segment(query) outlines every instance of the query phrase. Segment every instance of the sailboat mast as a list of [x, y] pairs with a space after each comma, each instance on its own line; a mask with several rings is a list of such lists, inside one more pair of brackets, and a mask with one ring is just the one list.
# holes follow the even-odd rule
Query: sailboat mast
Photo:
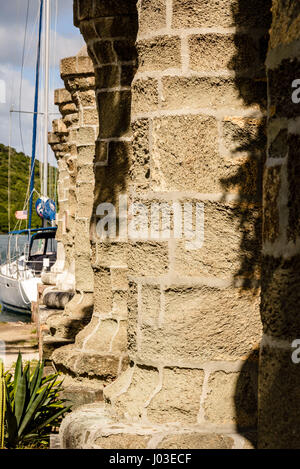
[[39, 82], [40, 62], [41, 42], [42, 28], [43, 12], [44, 0], [40, 0], [40, 11], [39, 24], [38, 47], [37, 54], [36, 71], [35, 94], [34, 106], [33, 123], [32, 151], [31, 164], [30, 190], [29, 211], [29, 223], [28, 227], [30, 231], [32, 227], [32, 219], [33, 199], [35, 171], [36, 148], [37, 132], [38, 107], [39, 89]]
[[45, 0], [45, 73], [44, 96], [45, 109], [44, 112], [44, 154], [43, 189], [43, 196], [47, 198], [48, 192], [48, 127], [49, 105], [49, 57], [50, 49], [49, 51], [50, 39], [50, 0]]

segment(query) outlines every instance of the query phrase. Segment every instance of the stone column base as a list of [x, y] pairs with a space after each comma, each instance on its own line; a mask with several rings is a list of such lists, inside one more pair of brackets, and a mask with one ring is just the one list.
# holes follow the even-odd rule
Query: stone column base
[[[249, 441], [249, 434], [242, 435], [237, 433], [234, 427], [226, 426], [220, 431], [220, 427], [197, 425], [184, 426], [180, 425], [157, 425], [134, 423], [128, 421], [120, 422], [110, 406], [101, 403], [83, 406], [74, 411], [65, 418], [60, 429], [60, 443], [62, 449], [253, 449], [253, 445]], [[252, 434], [250, 440], [256, 436]]]

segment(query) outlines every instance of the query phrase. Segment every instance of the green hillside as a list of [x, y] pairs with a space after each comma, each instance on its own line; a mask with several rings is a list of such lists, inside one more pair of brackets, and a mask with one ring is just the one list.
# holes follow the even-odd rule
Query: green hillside
[[[11, 149], [11, 214], [10, 216], [11, 230], [13, 230], [16, 224], [15, 212], [23, 210], [25, 200], [28, 186], [30, 167], [30, 158], [22, 153], [18, 153], [15, 149]], [[4, 234], [8, 232], [8, 152], [9, 148], [2, 144], [0, 144], [0, 233]], [[35, 186], [38, 191], [40, 190], [40, 175], [39, 162], [37, 162], [35, 166]], [[33, 227], [41, 227], [41, 219], [36, 215], [34, 207], [33, 213]], [[26, 221], [22, 221], [21, 229], [26, 229]], [[34, 206], [38, 197], [36, 193], [34, 195]]]

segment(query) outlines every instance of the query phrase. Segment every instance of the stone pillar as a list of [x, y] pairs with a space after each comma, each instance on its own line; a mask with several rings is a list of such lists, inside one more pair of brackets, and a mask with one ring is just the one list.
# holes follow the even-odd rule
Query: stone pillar
[[[91, 262], [91, 255], [89, 227], [93, 204], [94, 181], [93, 164], [95, 153], [95, 141], [98, 131], [98, 117], [95, 98], [95, 78], [92, 63], [87, 54], [86, 46], [74, 57], [63, 59], [61, 65], [61, 75], [72, 98], [73, 104], [77, 108], [78, 114], [76, 126], [72, 128], [72, 136], [76, 149], [76, 162], [75, 195], [74, 204], [71, 208], [75, 215], [74, 220], [74, 253], [75, 275], [75, 288], [77, 293], [70, 303], [66, 306], [63, 320], [68, 338], [75, 338], [77, 332], [85, 326], [91, 318], [93, 306], [93, 292], [94, 286]], [[69, 171], [75, 170], [73, 160], [69, 160]]]
[[[267, 62], [269, 109], [268, 107], [268, 153], [264, 171], [264, 213], [261, 312], [264, 332], [260, 356], [258, 439], [259, 448], [270, 448], [299, 449], [300, 413], [300, 371], [295, 341], [300, 339], [299, 303], [300, 299], [300, 177], [299, 164], [300, 127], [300, 10], [298, 2], [285, 2], [281, 0], [273, 0], [273, 17]], [[291, 359], [294, 351], [294, 361]]]
[[[63, 178], [64, 171], [60, 172], [59, 191], [60, 210], [58, 217], [58, 239], [62, 238], [65, 247], [67, 260], [73, 272], [75, 296], [65, 307], [63, 314], [51, 315], [47, 323], [51, 333], [50, 342], [57, 340], [61, 344], [61, 339], [74, 342], [77, 333], [90, 321], [93, 307], [93, 273], [91, 265], [91, 255], [89, 227], [93, 204], [94, 181], [93, 162], [95, 154], [95, 140], [98, 133], [98, 116], [95, 97], [95, 76], [92, 64], [85, 47], [74, 57], [63, 59], [61, 63], [61, 76], [64, 81], [66, 89], [56, 91], [55, 100], [64, 118], [57, 123], [63, 128], [64, 133], [60, 134], [55, 122], [50, 141], [56, 154], [63, 161], [66, 176]], [[57, 145], [56, 141], [63, 138], [68, 144], [61, 143]], [[62, 283], [68, 279], [60, 276], [57, 280]]]
[[[91, 226], [92, 262], [94, 273], [94, 312], [90, 324], [76, 336], [75, 345], [58, 349], [52, 356], [57, 368], [62, 369], [81, 380], [87, 377], [99, 385], [108, 385], [128, 366], [127, 343], [127, 297], [128, 291], [127, 262], [124, 256], [125, 243], [98, 242], [96, 231], [96, 217], [97, 207], [102, 203], [113, 203], [118, 207], [119, 194], [127, 193], [131, 152], [130, 110], [131, 106], [131, 83], [136, 65], [136, 52], [134, 47], [137, 25], [135, 11], [129, 3], [129, 7], [121, 8], [123, 16], [119, 16], [119, 8], [117, 4], [115, 10], [101, 10], [94, 22], [84, 21], [90, 14], [87, 3], [81, 5], [78, 14], [82, 19], [80, 26], [87, 43], [87, 47], [94, 64], [96, 87], [96, 97], [99, 119], [99, 131], [97, 135], [87, 134], [85, 127], [80, 127], [82, 146], [78, 147], [78, 159], [82, 159], [84, 172], [94, 169], [95, 191], [91, 193], [87, 186], [82, 187], [82, 195], [86, 197], [92, 193], [94, 205]], [[91, 154], [95, 157], [92, 168], [87, 166], [87, 161]], [[86, 268], [91, 266], [91, 259], [87, 259]], [[85, 111], [85, 119], [91, 118]], [[86, 143], [92, 143], [89, 148]]]
[[[157, 238], [158, 225], [152, 225], [152, 236], [102, 243], [95, 228], [98, 218], [94, 215], [92, 226], [95, 272], [95, 304], [109, 312], [115, 298], [114, 289], [103, 290], [103, 285], [113, 285], [120, 274], [113, 269], [127, 269], [128, 289], [128, 349], [130, 365], [116, 381], [104, 389], [105, 405], [81, 409], [66, 418], [60, 431], [64, 447], [124, 448], [243, 448], [255, 444], [257, 408], [257, 360], [261, 329], [259, 313], [259, 289], [261, 234], [261, 196], [260, 171], [265, 149], [265, 122], [266, 90], [264, 62], [270, 14], [270, 3], [258, 0], [241, 5], [237, 0], [210, 3], [193, 0], [141, 0], [137, 2], [138, 34], [136, 44], [138, 67], [131, 87], [132, 95], [131, 111], [132, 153], [128, 168], [127, 131], [129, 90], [119, 88], [123, 67], [118, 66], [117, 57], [129, 58], [132, 28], [127, 27], [129, 9], [134, 10], [136, 2], [117, 2], [106, 0], [77, 1], [75, 5], [75, 19], [88, 43], [88, 49], [99, 72], [96, 84], [99, 100], [99, 145], [101, 149], [95, 195], [96, 204], [105, 200], [117, 204], [119, 193], [126, 192], [132, 202], [143, 203], [150, 214], [160, 203], [166, 206], [190, 204], [204, 209], [204, 243], [190, 244], [187, 230], [182, 240]], [[120, 39], [122, 22], [127, 28], [125, 38]], [[109, 83], [105, 82], [104, 66], [108, 71]]]
[[55, 90], [55, 104], [59, 106], [62, 118], [53, 122], [53, 129], [49, 136], [49, 143], [58, 161], [58, 196], [59, 210], [57, 216], [57, 230], [56, 239], [58, 242], [58, 258], [50, 273], [43, 274], [42, 280], [45, 284], [56, 285], [58, 289], [75, 291], [74, 252], [74, 224], [75, 214], [73, 207], [72, 200], [74, 200], [75, 188], [74, 172], [77, 164], [73, 163], [73, 171], [69, 171], [68, 161], [76, 159], [76, 147], [71, 143], [70, 123], [78, 118], [78, 111], [72, 100], [70, 93], [65, 89]]

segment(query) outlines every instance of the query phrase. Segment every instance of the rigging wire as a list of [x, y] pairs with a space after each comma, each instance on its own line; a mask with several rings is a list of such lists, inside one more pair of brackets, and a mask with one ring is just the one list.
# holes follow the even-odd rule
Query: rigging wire
[[11, 140], [12, 128], [11, 117], [11, 113], [9, 113], [9, 142], [8, 161], [8, 232], [10, 232], [11, 222]]
[[[12, 150], [11, 152], [12, 138], [12, 121], [11, 123], [12, 116], [10, 112], [9, 113], [9, 140], [8, 163], [8, 193], [7, 197], [8, 201], [8, 228], [10, 232], [11, 222], [11, 158]], [[13, 74], [13, 78], [10, 82], [10, 109], [13, 109], [13, 93], [15, 89], [15, 80], [16, 76], [17, 75]], [[20, 5], [21, 5], [19, 1], [18, 3], [17, 12], [18, 24], [19, 22], [21, 9]]]
[[25, 63], [33, 52], [34, 48], [33, 46], [34, 44], [33, 42], [36, 37], [37, 30], [38, 26], [39, 14], [38, 8], [37, 11], [34, 22], [32, 28], [30, 40], [28, 42], [27, 51], [25, 57]]
[[[32, 191], [31, 186], [31, 182], [35, 169], [35, 165], [32, 165], [32, 161], [33, 155], [32, 155], [30, 163], [29, 177], [28, 188], [27, 186], [27, 191], [24, 203], [24, 207], [23, 210], [25, 210], [29, 204], [29, 200], [30, 201], [34, 191], [34, 187]], [[42, 9], [41, 5], [39, 9], [39, 18], [41, 14], [41, 7]], [[28, 217], [27, 219], [27, 223], [26, 224], [28, 228]], [[29, 217], [31, 220], [31, 216], [29, 213]], [[37, 114], [36, 118], [40, 117]], [[38, 59], [39, 61], [39, 57], [38, 55]], [[29, 222], [30, 224], [30, 219]]]
[[[56, 0], [55, 3], [55, 12], [54, 33], [54, 52], [53, 73], [54, 78], [56, 75], [56, 71], [57, 51], [57, 39], [58, 19], [58, 0]], [[53, 198], [53, 199], [56, 203], [57, 195], [57, 177], [56, 170], [55, 166], [53, 166], [54, 176]], [[54, 89], [54, 85], [53, 83], [53, 87]]]
[[[26, 21], [24, 37], [23, 49], [21, 69], [20, 93], [19, 96], [19, 108], [21, 111], [22, 99], [23, 72], [26, 59], [25, 57], [28, 23], [30, 4], [30, 0], [28, 0], [27, 4]], [[24, 212], [27, 207], [28, 202], [30, 187], [30, 180], [32, 175], [31, 168], [30, 159], [29, 162], [29, 180], [26, 193], [23, 209]], [[33, 37], [35, 29], [38, 19], [39, 15], [39, 11], [37, 11], [36, 19], [34, 24], [30, 41], [30, 47], [28, 48], [27, 55], [28, 55], [32, 45], [33, 41]], [[21, 141], [22, 148], [24, 155], [25, 153], [23, 141], [22, 129], [21, 112], [19, 114], [19, 125]], [[26, 223], [26, 229], [28, 226], [28, 219]], [[15, 229], [19, 223], [17, 222]]]
[[[58, 0], [56, 0], [55, 3], [54, 11], [52, 11], [51, 19], [52, 25], [53, 23], [53, 28], [51, 28], [51, 45], [52, 43], [51, 52], [51, 62], [50, 85], [50, 89], [52, 92], [55, 88], [56, 73], [57, 51], [57, 37], [58, 15]], [[57, 191], [57, 186], [55, 180], [55, 166], [56, 162], [54, 158], [52, 159], [55, 161], [49, 162], [48, 167], [48, 195], [50, 199], [55, 200]], [[61, 114], [53, 112], [52, 114]], [[53, 156], [53, 152], [49, 153]]]
[[[26, 19], [25, 24], [25, 28], [23, 44], [22, 60], [21, 65], [21, 77], [20, 81], [19, 98], [19, 107], [21, 110], [22, 92], [23, 81], [24, 63], [25, 57], [26, 43], [28, 24], [29, 14], [30, 0], [27, 0]], [[19, 126], [21, 145], [23, 153], [25, 154], [25, 153], [22, 130], [22, 117], [20, 113], [19, 116]]]

